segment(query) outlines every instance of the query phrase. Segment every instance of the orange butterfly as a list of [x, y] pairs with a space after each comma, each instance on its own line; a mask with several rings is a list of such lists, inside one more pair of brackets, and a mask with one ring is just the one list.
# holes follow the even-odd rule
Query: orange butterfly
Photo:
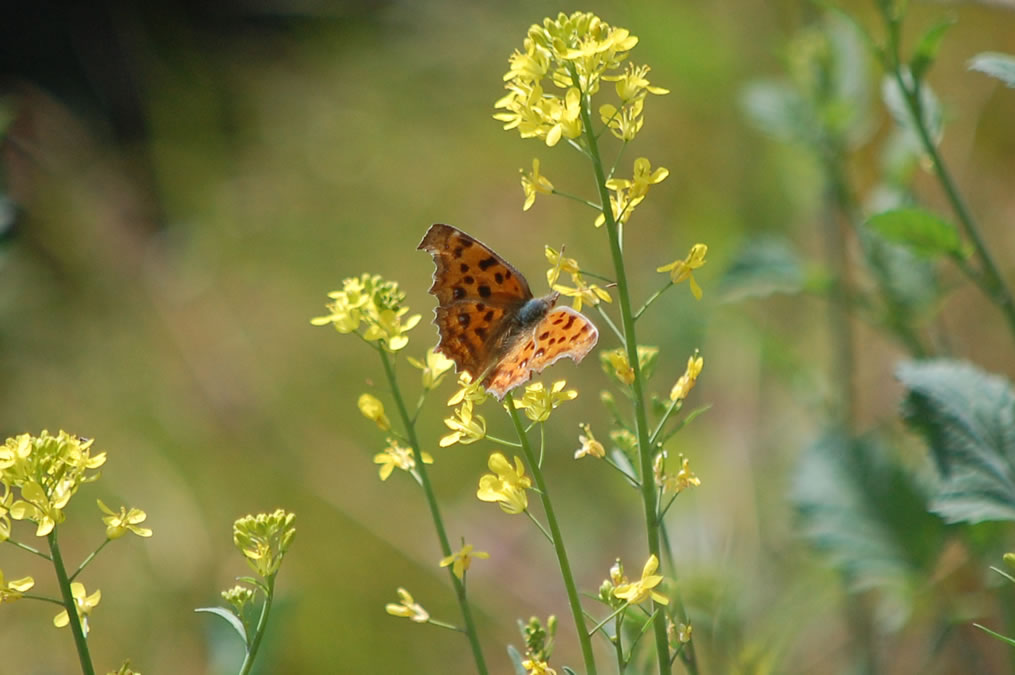
[[439, 299], [434, 321], [441, 337], [437, 350], [455, 362], [458, 370], [468, 372], [474, 380], [481, 379], [485, 388], [499, 399], [562, 357], [569, 357], [577, 363], [594, 347], [598, 339], [598, 330], [585, 316], [569, 307], [554, 307], [560, 293], [553, 292], [543, 298], [534, 298], [524, 277], [513, 267], [488, 247], [466, 233], [445, 224], [433, 224], [417, 248], [432, 253], [436, 266], [433, 284], [429, 291]]

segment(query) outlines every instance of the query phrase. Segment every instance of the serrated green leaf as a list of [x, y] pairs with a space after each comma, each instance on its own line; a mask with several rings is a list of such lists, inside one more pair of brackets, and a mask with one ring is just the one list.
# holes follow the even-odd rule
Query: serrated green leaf
[[957, 230], [952, 224], [933, 213], [919, 208], [901, 208], [882, 212], [870, 217], [866, 222], [866, 226], [887, 240], [905, 246], [915, 254], [925, 257], [931, 257], [939, 255], [962, 255], [962, 243]]
[[897, 369], [896, 375], [908, 391], [902, 405], [902, 417], [908, 425], [923, 435], [929, 446], [941, 479], [930, 508], [950, 522], [978, 522], [992, 520], [1015, 520], [1015, 400], [1010, 383], [1000, 376], [991, 375], [967, 363], [940, 359], [936, 360], [903, 362]]
[[923, 581], [919, 570], [931, 567], [941, 540], [942, 522], [926, 512], [925, 498], [913, 477], [892, 459], [888, 449], [873, 438], [850, 439], [836, 433], [829, 433], [807, 448], [802, 456], [793, 481], [791, 500], [799, 514], [803, 535], [816, 547], [828, 556], [832, 565], [841, 572], [854, 592], [876, 589], [879, 595], [878, 617], [886, 628], [898, 628], [909, 615], [913, 591]]
[[945, 17], [931, 27], [922, 37], [915, 50], [910, 62], [910, 70], [917, 81], [922, 80], [924, 75], [936, 58], [944, 35], [956, 22], [955, 17]]
[[752, 297], [765, 297], [777, 293], [798, 293], [804, 288], [805, 276], [799, 257], [788, 242], [775, 238], [758, 238], [745, 243], [724, 273], [719, 283], [719, 294], [724, 302], [732, 302]]
[[968, 64], [969, 69], [981, 72], [998, 79], [1005, 83], [1008, 88], [1015, 88], [1015, 56], [994, 52], [983, 52], [973, 57]]
[[219, 607], [196, 608], [194, 611], [200, 613], [209, 613], [220, 617], [227, 621], [236, 631], [240, 636], [246, 648], [248, 644], [248, 641], [245, 629], [241, 620], [229, 610]]
[[516, 648], [512, 645], [507, 645], [507, 651], [516, 675], [527, 675], [528, 671], [522, 664], [523, 660], [522, 656]]

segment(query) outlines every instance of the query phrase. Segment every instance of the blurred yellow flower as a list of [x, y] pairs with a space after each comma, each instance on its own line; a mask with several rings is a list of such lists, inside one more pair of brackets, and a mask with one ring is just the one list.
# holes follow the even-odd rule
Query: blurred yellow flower
[[357, 404], [360, 411], [366, 418], [376, 423], [379, 428], [386, 431], [390, 429], [390, 422], [385, 413], [383, 403], [371, 394], [363, 393], [358, 399]]
[[699, 243], [693, 246], [685, 259], [676, 261], [667, 265], [657, 268], [656, 272], [669, 272], [673, 284], [678, 284], [685, 280], [689, 280], [691, 291], [695, 298], [700, 300], [702, 296], [702, 291], [693, 277], [693, 271], [707, 264], [705, 258], [708, 249], [707, 245]]
[[605, 457], [605, 449], [601, 443], [595, 439], [588, 424], [583, 423], [579, 425], [581, 429], [584, 433], [579, 435], [579, 441], [581, 446], [574, 454], [574, 459], [579, 459], [586, 456], [591, 456], [597, 458], [601, 458]]
[[454, 366], [454, 361], [446, 357], [441, 353], [432, 349], [426, 353], [424, 361], [420, 361], [412, 357], [408, 357], [408, 362], [415, 367], [422, 371], [422, 386], [425, 391], [429, 391], [435, 388], [440, 384], [444, 377]]
[[696, 350], [694, 354], [689, 358], [685, 372], [677, 381], [674, 385], [670, 393], [669, 397], [671, 401], [682, 401], [688, 394], [695, 385], [697, 379], [703, 367], [703, 359]]
[[444, 558], [440, 562], [440, 567], [452, 566], [452, 572], [458, 579], [463, 579], [465, 573], [470, 567], [473, 558], [486, 559], [490, 557], [489, 553], [482, 551], [474, 551], [472, 544], [464, 544], [460, 550]]
[[102, 500], [96, 500], [101, 511], [108, 515], [101, 519], [106, 526], [106, 535], [108, 539], [113, 540], [121, 537], [129, 531], [143, 538], [152, 537], [152, 529], [138, 526], [148, 518], [145, 512], [136, 508], [127, 509], [121, 505], [119, 512], [115, 512], [105, 505]]
[[13, 602], [21, 598], [25, 592], [31, 589], [35, 583], [33, 578], [29, 576], [9, 581], [5, 580], [2, 570], [0, 570], [0, 604], [7, 602]]
[[[390, 476], [395, 468], [407, 471], [414, 469], [416, 465], [414, 455], [411, 449], [400, 446], [394, 439], [387, 438], [388, 447], [382, 452], [375, 455], [373, 459], [374, 463], [381, 465], [379, 471], [380, 478], [383, 482]], [[425, 464], [433, 464], [434, 460], [429, 453], [421, 452], [422, 459]]]
[[553, 193], [554, 187], [550, 180], [540, 174], [540, 159], [534, 158], [532, 162], [532, 168], [531, 172], [527, 174], [521, 169], [521, 182], [525, 197], [525, 201], [523, 205], [523, 211], [527, 211], [534, 203], [537, 194], [544, 194], [549, 195]]
[[482, 439], [486, 436], [486, 421], [481, 415], [473, 415], [473, 402], [466, 398], [459, 407], [455, 409], [453, 416], [445, 419], [444, 423], [453, 432], [439, 439], [439, 447], [447, 447], [456, 443], [460, 443], [464, 445], [470, 444]]
[[[86, 595], [86, 590], [84, 585], [79, 582], [72, 582], [70, 585], [75, 606], [81, 625], [83, 633], [87, 636], [89, 631], [88, 624], [88, 618], [91, 612], [99, 603], [101, 599], [101, 590], [96, 590], [92, 595]], [[53, 618], [53, 625], [58, 628], [64, 627], [69, 624], [69, 615], [66, 609], [65, 609]]]
[[399, 603], [388, 603], [385, 608], [387, 613], [394, 616], [408, 618], [412, 621], [418, 623], [424, 623], [428, 622], [430, 617], [427, 611], [420, 605], [414, 602], [413, 598], [406, 589], [400, 587], [396, 590], [399, 597]]
[[614, 596], [625, 600], [630, 604], [640, 604], [650, 598], [659, 604], [667, 605], [669, 601], [665, 596], [653, 590], [657, 586], [663, 581], [663, 576], [654, 574], [658, 567], [658, 559], [653, 553], [644, 566], [641, 578], [637, 581], [620, 584], [614, 590]]

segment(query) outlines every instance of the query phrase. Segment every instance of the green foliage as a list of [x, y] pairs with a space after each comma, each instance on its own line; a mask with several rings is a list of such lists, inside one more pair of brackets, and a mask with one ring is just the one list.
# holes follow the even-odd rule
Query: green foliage
[[957, 21], [952, 17], [945, 17], [933, 25], [922, 37], [916, 48], [910, 61], [910, 72], [917, 81], [921, 81], [924, 75], [936, 59], [941, 44], [945, 34]]
[[722, 277], [719, 284], [719, 292], [724, 301], [736, 301], [751, 297], [765, 297], [778, 293], [799, 293], [805, 287], [805, 274], [802, 263], [797, 253], [790, 243], [782, 239], [771, 237], [765, 237], [750, 240], [743, 245]]
[[[917, 100], [920, 112], [921, 122], [917, 124], [906, 103], [906, 95], [901, 89], [897, 80], [887, 74], [882, 80], [882, 99], [899, 128], [905, 133], [908, 142], [915, 148], [923, 147], [918, 126], [924, 126], [931, 140], [936, 144], [940, 142], [944, 131], [944, 118], [939, 100], [931, 88], [925, 83], [921, 83]], [[902, 71], [900, 76], [909, 91], [913, 88], [913, 77], [908, 71]]]
[[914, 588], [921, 582], [920, 572], [927, 569], [941, 541], [942, 523], [925, 511], [926, 499], [920, 486], [910, 473], [893, 458], [887, 447], [872, 437], [850, 439], [836, 432], [828, 432], [805, 451], [794, 478], [791, 499], [800, 516], [803, 534], [814, 546], [828, 555], [831, 564], [843, 574], [853, 592], [875, 589], [879, 592], [878, 616], [889, 627], [898, 627], [910, 613]]
[[1015, 520], [1015, 399], [1009, 382], [1004, 378], [986, 373], [972, 365], [943, 359], [921, 362], [904, 362], [897, 368], [897, 376], [907, 389], [901, 412], [906, 423], [925, 437], [940, 475], [940, 481], [929, 507], [950, 522], [974, 523], [987, 520]]
[[994, 52], [982, 52], [971, 59], [968, 66], [972, 70], [979, 71], [1001, 80], [1010, 88], [1015, 88], [1015, 56]]
[[887, 240], [904, 246], [917, 255], [927, 257], [943, 255], [960, 255], [962, 251], [962, 242], [954, 225], [931, 212], [918, 208], [900, 208], [878, 213], [867, 220], [866, 225]]

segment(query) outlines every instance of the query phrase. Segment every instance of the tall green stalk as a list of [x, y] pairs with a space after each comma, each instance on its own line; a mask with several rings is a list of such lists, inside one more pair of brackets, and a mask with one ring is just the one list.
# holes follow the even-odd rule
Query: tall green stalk
[[564, 543], [538, 459], [530, 444], [523, 424], [510, 393], [505, 396], [505, 402], [521, 444], [526, 461], [533, 475], [546, 516], [550, 534], [565, 586], [570, 607], [577, 631], [587, 675], [596, 675], [596, 668], [589, 631], [585, 623], [583, 611]]
[[[651, 555], [661, 558], [661, 552], [657, 513], [657, 497], [653, 475], [653, 458], [640, 367], [638, 358], [634, 316], [624, 262], [619, 226], [613, 215], [603, 166], [589, 111], [590, 101], [588, 94], [584, 92], [581, 108], [584, 138], [587, 152], [592, 163], [608, 236], [622, 321], [622, 327], [628, 362], [633, 371], [634, 379], [631, 386], [639, 451], [642, 499], [648, 548]], [[666, 631], [666, 615], [663, 607], [654, 602], [656, 610], [654, 621], [654, 630], [659, 672], [663, 674], [671, 672], [668, 641]]]
[[[437, 501], [431, 485], [423, 458], [414, 423], [408, 411], [401, 393], [390, 357], [383, 347], [378, 347], [387, 380], [410, 445], [413, 451], [417, 470], [438, 537], [443, 557], [449, 557], [452, 552]], [[453, 572], [449, 565], [448, 571], [462, 613], [465, 631], [469, 641], [478, 673], [484, 675], [488, 672], [463, 582]]]
[[78, 614], [76, 602], [71, 591], [71, 582], [66, 570], [59, 547], [57, 537], [57, 529], [55, 528], [48, 534], [48, 542], [63, 601], [63, 605], [68, 614], [70, 627], [72, 632], [83, 675], [94, 675], [94, 668], [91, 660], [86, 637]]
[[265, 633], [274, 594], [275, 576], [274, 574], [266, 579], [266, 585], [265, 598], [258, 621], [253, 638], [247, 650], [245, 658], [238, 675], [248, 675], [253, 665], [262, 640]]

